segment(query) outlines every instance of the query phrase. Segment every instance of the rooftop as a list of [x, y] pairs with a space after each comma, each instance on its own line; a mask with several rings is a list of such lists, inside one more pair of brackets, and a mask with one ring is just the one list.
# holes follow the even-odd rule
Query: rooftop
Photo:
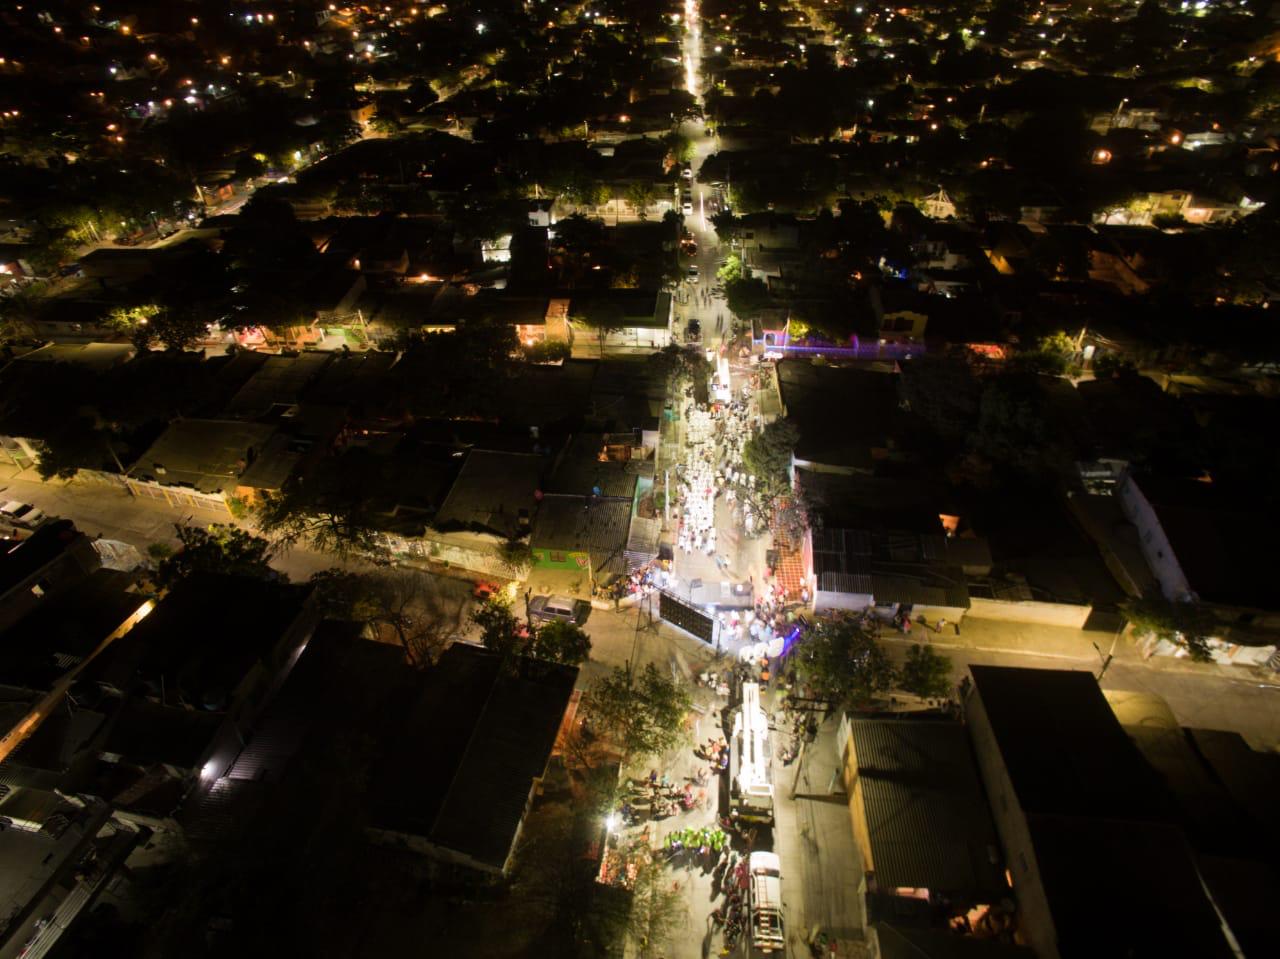
[[631, 500], [635, 491], [638, 476], [628, 468], [627, 463], [605, 459], [606, 435], [593, 433], [575, 435], [557, 462], [545, 485], [546, 492], [552, 494], [592, 495]]
[[505, 866], [524, 815], [534, 781], [543, 775], [577, 679], [577, 668], [520, 660], [514, 673], [503, 669], [500, 656], [467, 644], [454, 644], [445, 651], [438, 664], [426, 674], [423, 688], [398, 737], [401, 748], [390, 751], [373, 777], [371, 791], [374, 801], [373, 823], [380, 828], [419, 836], [498, 870]]
[[965, 728], [960, 722], [900, 720], [853, 720], [851, 728], [872, 853], [874, 877], [882, 891], [900, 887], [928, 888], [932, 892], [978, 897], [974, 901], [993, 902], [1009, 893], [999, 860], [999, 844], [981, 786]]
[[142, 700], [128, 700], [115, 715], [101, 752], [118, 756], [125, 762], [146, 767], [158, 763], [186, 770], [194, 769], [210, 745], [223, 720], [222, 714], [163, 705]]
[[56, 520], [40, 527], [30, 536], [22, 540], [0, 540], [0, 597], [4, 596], [60, 556], [73, 544], [85, 539], [70, 520]]
[[1223, 934], [1222, 921], [1207, 895], [1192, 853], [1177, 827], [1153, 822], [1035, 815], [1028, 818], [1036, 859], [1057, 934], [1059, 952], [1063, 959], [1154, 959], [1170, 956], [1195, 956], [1204, 959], [1232, 959], [1236, 956]]
[[593, 573], [624, 573], [626, 569], [625, 552], [629, 535], [632, 505], [630, 500], [613, 500], [579, 496], [549, 495], [540, 504], [530, 537], [531, 547], [556, 551], [589, 553]]
[[984, 540], [959, 540], [970, 545], [951, 550], [945, 537], [896, 532], [878, 533], [856, 530], [822, 528], [812, 531], [813, 568], [818, 580], [818, 589], [827, 592], [865, 593], [874, 596], [878, 604], [924, 605], [968, 608], [970, 601], [962, 563], [991, 563]]
[[802, 461], [874, 471], [876, 460], [886, 458], [892, 453], [912, 450], [923, 434], [923, 426], [917, 419], [900, 409], [896, 374], [844, 367], [818, 366], [807, 360], [785, 359], [776, 364], [779, 388], [788, 419], [796, 423], [800, 436], [795, 455]]
[[1148, 474], [1134, 479], [1153, 508], [1192, 590], [1204, 601], [1226, 605], [1270, 609], [1280, 608], [1275, 598], [1274, 557], [1268, 541], [1257, 533], [1258, 516], [1238, 500], [1216, 489], [1214, 484], [1188, 480], [1166, 480]]
[[229, 420], [186, 419], [173, 422], [138, 460], [130, 474], [136, 478], [173, 486], [184, 486], [211, 493], [233, 490], [236, 480], [265, 448], [276, 427], [272, 425]]
[[47, 598], [43, 603], [6, 631], [4, 644], [0, 649], [0, 682], [36, 689], [49, 690], [55, 681], [91, 653], [109, 635], [142, 606], [145, 597], [125, 591], [135, 580], [133, 574], [101, 568], [85, 579]]
[[261, 416], [278, 404], [293, 405], [299, 402], [306, 388], [321, 372], [333, 358], [333, 353], [305, 352], [295, 355], [272, 355], [261, 368], [245, 383], [228, 404], [227, 413], [239, 416]]
[[1167, 822], [1173, 817], [1170, 798], [1125, 733], [1092, 673], [1086, 671], [1019, 668], [971, 665], [974, 690], [980, 697], [1023, 812], [1030, 814], [1130, 819], [1136, 822]]
[[477, 527], [505, 536], [518, 535], [523, 521], [530, 521], [536, 505], [535, 494], [540, 486], [542, 473], [546, 463], [543, 457], [529, 454], [497, 452], [475, 449], [468, 454], [461, 470], [435, 518], [435, 525], [442, 528], [455, 524], [465, 528]]
[[200, 573], [178, 582], [145, 620], [111, 646], [107, 655], [96, 658], [87, 669], [94, 672], [95, 664], [110, 675], [137, 675], [157, 698], [163, 694], [166, 703], [215, 710], [226, 708], [235, 689], [256, 662], [266, 662], [285, 633], [302, 613], [310, 588], [245, 577]]
[[51, 343], [22, 356], [19, 362], [30, 363], [69, 363], [88, 368], [96, 372], [102, 372], [124, 363], [134, 356], [137, 351], [131, 344], [99, 343], [74, 344], [69, 343]]

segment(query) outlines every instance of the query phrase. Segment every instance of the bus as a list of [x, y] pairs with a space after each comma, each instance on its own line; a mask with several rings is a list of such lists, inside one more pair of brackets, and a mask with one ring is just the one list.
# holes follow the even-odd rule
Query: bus
[[772, 825], [774, 817], [773, 808], [773, 792], [768, 720], [760, 701], [760, 686], [756, 683], [743, 683], [741, 704], [735, 715], [730, 750], [730, 816], [735, 819]]

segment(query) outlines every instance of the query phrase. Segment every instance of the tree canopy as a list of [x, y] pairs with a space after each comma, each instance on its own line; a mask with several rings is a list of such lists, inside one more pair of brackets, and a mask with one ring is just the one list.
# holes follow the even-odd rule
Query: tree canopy
[[897, 684], [900, 688], [924, 698], [945, 698], [950, 694], [952, 664], [949, 658], [937, 653], [930, 645], [915, 644], [909, 649], [903, 665], [897, 672]]
[[584, 698], [584, 707], [589, 720], [622, 754], [624, 759], [658, 755], [670, 749], [682, 740], [684, 719], [692, 701], [685, 687], [666, 676], [651, 663], [634, 674], [625, 668], [615, 668], [610, 674], [594, 681]]
[[175, 527], [181, 545], [177, 551], [162, 561], [157, 572], [157, 581], [164, 586], [169, 586], [198, 572], [226, 574], [260, 578], [280, 576], [269, 566], [274, 554], [272, 544], [264, 539], [238, 527], [222, 524], [213, 524], [205, 527], [179, 525]]
[[1193, 601], [1171, 601], [1158, 594], [1131, 600], [1123, 604], [1123, 611], [1137, 634], [1153, 636], [1184, 648], [1193, 660], [1204, 662], [1212, 660], [1209, 641], [1220, 624], [1210, 610]]
[[895, 679], [895, 671], [887, 655], [872, 632], [854, 617], [847, 614], [819, 618], [804, 640], [796, 645], [794, 654], [798, 673], [817, 699], [825, 701], [831, 708], [856, 708], [865, 706], [891, 689]]

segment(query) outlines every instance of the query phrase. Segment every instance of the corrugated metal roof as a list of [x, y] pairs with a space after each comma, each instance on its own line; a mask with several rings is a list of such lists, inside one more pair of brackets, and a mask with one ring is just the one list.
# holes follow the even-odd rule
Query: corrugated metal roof
[[921, 887], [937, 892], [997, 896], [1008, 892], [998, 860], [998, 840], [980, 785], [965, 726], [958, 722], [902, 720], [853, 720], [851, 727], [874, 864], [874, 876], [880, 888]]
[[853, 574], [830, 572], [823, 572], [818, 575], [818, 589], [824, 592], [834, 592], [852, 594], [873, 595], [872, 578], [864, 574]]

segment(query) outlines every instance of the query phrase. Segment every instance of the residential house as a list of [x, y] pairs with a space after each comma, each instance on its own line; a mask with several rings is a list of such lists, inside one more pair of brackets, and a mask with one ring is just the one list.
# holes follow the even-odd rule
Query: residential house
[[958, 624], [971, 606], [967, 585], [968, 575], [981, 575], [991, 570], [991, 556], [985, 540], [888, 532], [872, 534], [864, 531], [826, 528], [806, 531], [802, 551], [806, 564], [806, 578], [817, 610], [871, 610], [886, 620], [905, 613], [913, 620], [921, 617], [931, 624], [943, 618]]
[[1208, 893], [1187, 838], [1178, 824], [1172, 799], [1123, 730], [1091, 672], [1033, 669], [971, 665], [972, 688], [965, 702], [966, 719], [1018, 903], [1018, 941], [1031, 945], [1042, 959], [1163, 957], [1171, 954], [1238, 959], [1228, 927]]
[[974, 933], [997, 934], [1010, 924], [1013, 916], [1000, 905], [1009, 897], [998, 840], [965, 726], [956, 720], [931, 718], [866, 719], [845, 715], [841, 720], [842, 772], [854, 834], [866, 877], [869, 918], [942, 925], [965, 913], [979, 916], [969, 927]]
[[275, 424], [215, 419], [187, 419], [174, 421], [128, 471], [126, 482], [133, 495], [201, 509], [218, 516], [230, 516], [229, 497], [235, 496], [241, 478], [259, 457], [278, 428]]
[[528, 810], [545, 777], [561, 727], [567, 722], [579, 669], [518, 658], [509, 669], [498, 654], [465, 644], [453, 644], [425, 676], [422, 690], [395, 737], [396, 747], [386, 751], [374, 772], [370, 786], [371, 808], [369, 832], [376, 841], [418, 852], [437, 860], [493, 876], [508, 874]]
[[0, 923], [0, 956], [40, 956], [55, 949], [60, 939], [89, 915], [104, 890], [125, 878], [124, 863], [135, 847], [149, 839], [148, 831], [134, 827], [115, 815], [110, 805], [100, 800], [5, 784], [0, 786], [0, 821], [7, 827], [0, 830]]
[[[1280, 628], [1280, 603], [1276, 603], [1271, 561], [1265, 540], [1257, 535], [1256, 516], [1227, 491], [1220, 491], [1211, 482], [1196, 480], [1171, 480], [1126, 468], [1117, 482], [1116, 495], [1126, 518], [1137, 530], [1141, 552], [1164, 597], [1175, 602], [1195, 602], [1215, 613], [1220, 625], [1209, 645], [1213, 656], [1218, 662], [1260, 664], [1275, 654]], [[1150, 652], [1185, 656], [1185, 651], [1164, 640], [1147, 641]]]

